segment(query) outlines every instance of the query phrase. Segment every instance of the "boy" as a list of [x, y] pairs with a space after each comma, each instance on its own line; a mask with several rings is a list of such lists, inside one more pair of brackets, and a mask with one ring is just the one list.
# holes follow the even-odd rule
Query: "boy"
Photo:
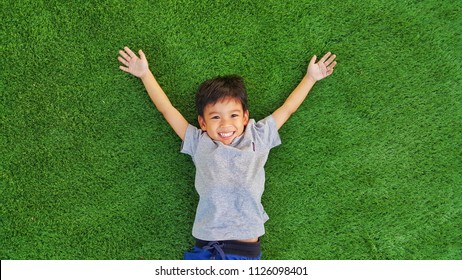
[[118, 68], [141, 79], [152, 101], [176, 133], [183, 140], [181, 152], [191, 156], [196, 167], [195, 186], [200, 198], [193, 227], [193, 235], [197, 240], [193, 250], [184, 254], [185, 259], [261, 259], [260, 238], [264, 233], [264, 223], [269, 219], [260, 202], [265, 182], [264, 167], [270, 149], [281, 143], [278, 131], [304, 100], [316, 82], [332, 74], [336, 65], [335, 56], [329, 52], [316, 63], [316, 55], [311, 58], [305, 77], [289, 96], [283, 105], [270, 115], [257, 123], [249, 117], [247, 106], [247, 96], [243, 81], [239, 76], [218, 77], [201, 84], [196, 95], [196, 104], [200, 129], [189, 124], [177, 109], [173, 106], [149, 69], [147, 60], [141, 49], [138, 56], [126, 46], [119, 54], [118, 60], [124, 65]]

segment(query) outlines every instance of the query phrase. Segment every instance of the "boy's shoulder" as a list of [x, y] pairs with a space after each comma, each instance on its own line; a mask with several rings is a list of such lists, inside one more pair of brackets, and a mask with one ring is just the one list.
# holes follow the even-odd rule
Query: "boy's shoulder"
[[276, 123], [272, 115], [270, 115], [256, 122], [255, 119], [250, 119], [245, 132], [253, 142], [257, 142], [264, 145], [269, 149], [271, 149], [281, 144], [281, 142]]

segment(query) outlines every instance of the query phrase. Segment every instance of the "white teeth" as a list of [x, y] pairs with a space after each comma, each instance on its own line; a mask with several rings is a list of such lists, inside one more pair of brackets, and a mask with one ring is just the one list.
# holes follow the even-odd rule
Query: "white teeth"
[[227, 133], [219, 133], [220, 136], [224, 138], [232, 136], [234, 133], [235, 132], [229, 132]]

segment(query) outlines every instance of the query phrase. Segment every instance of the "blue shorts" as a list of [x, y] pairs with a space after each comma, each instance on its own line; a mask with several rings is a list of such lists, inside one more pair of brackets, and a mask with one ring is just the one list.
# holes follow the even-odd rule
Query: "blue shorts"
[[260, 242], [254, 242], [224, 241], [209, 241], [197, 240], [193, 250], [189, 252], [185, 252], [184, 257], [185, 260], [260, 260], [262, 255], [260, 247]]

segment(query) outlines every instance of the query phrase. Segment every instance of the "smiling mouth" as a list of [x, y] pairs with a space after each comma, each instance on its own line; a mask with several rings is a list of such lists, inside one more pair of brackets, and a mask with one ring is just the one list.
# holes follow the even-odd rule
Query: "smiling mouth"
[[233, 131], [229, 132], [226, 132], [218, 133], [221, 138], [228, 138], [232, 136], [232, 134], [233, 136], [235, 132]]

